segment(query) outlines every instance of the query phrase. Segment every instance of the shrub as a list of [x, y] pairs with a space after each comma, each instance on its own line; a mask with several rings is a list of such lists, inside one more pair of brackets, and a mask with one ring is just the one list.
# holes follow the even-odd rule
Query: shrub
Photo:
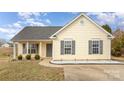
[[115, 55], [115, 51], [116, 53], [115, 49], [112, 48], [111, 53], [114, 57]]
[[121, 51], [117, 51], [116, 49], [112, 49], [112, 55], [117, 57], [121, 56]]
[[22, 55], [19, 55], [18, 58], [18, 60], [22, 60]]
[[40, 58], [40, 57], [37, 53], [35, 56], [35, 60], [39, 60]]
[[27, 54], [29, 55], [26, 55], [26, 59], [29, 60], [31, 60], [31, 55]]
[[120, 51], [116, 51], [115, 54], [116, 57], [120, 57], [121, 56], [121, 52]]
[[116, 51], [121, 51], [121, 47], [119, 43], [114, 49]]

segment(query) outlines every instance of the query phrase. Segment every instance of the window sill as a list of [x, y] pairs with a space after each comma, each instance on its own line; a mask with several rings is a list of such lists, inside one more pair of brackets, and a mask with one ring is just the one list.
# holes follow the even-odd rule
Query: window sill
[[[76, 55], [74, 54], [63, 54], [64, 55]], [[61, 55], [62, 55], [62, 54], [61, 54]]]
[[91, 55], [104, 55], [102, 54], [88, 54]]

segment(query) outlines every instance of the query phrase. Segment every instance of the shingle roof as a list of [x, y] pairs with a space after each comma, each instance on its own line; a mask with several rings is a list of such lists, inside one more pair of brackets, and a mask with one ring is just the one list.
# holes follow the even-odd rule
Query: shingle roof
[[59, 26], [43, 26], [45, 27], [37, 26], [30, 26], [26, 27], [11, 39], [12, 41], [25, 40], [37, 40], [44, 39], [42, 40], [46, 39], [49, 39], [49, 37], [59, 30], [59, 29], [63, 27]]

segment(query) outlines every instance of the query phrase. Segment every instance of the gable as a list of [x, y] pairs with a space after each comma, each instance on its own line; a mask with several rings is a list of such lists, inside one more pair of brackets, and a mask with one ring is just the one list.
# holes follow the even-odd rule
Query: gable
[[[56, 35], [60, 34], [60, 32], [61, 32], [67, 28], [69, 28], [72, 24], [74, 24], [76, 21], [80, 19], [80, 21], [83, 21], [85, 26], [86, 25], [89, 24], [90, 26], [88, 27], [87, 29], [89, 28], [92, 28], [92, 27], [89, 27], [94, 25], [95, 28], [97, 29], [99, 29], [100, 32], [103, 32], [103, 34], [106, 34], [108, 38], [109, 37], [109, 38], [113, 38], [112, 34], [109, 33], [110, 33], [105, 30], [99, 25], [96, 23], [87, 16], [85, 14], [81, 13], [79, 16], [76, 17], [74, 20], [72, 20], [72, 21], [59, 30], [49, 38], [55, 38]], [[78, 22], [81, 23], [81, 22]], [[76, 24], [79, 25], [79, 24]], [[91, 29], [94, 30], [94, 29]], [[81, 18], [83, 18], [81, 19]], [[92, 24], [92, 25], [91, 25]], [[82, 29], [83, 30], [83, 29]]]
[[100, 39], [104, 38], [107, 38], [108, 35], [102, 30], [96, 26], [96, 25], [91, 22], [86, 18], [84, 16], [80, 16], [79, 18], [70, 25], [57, 34], [57, 38], [62, 38], [60, 39], [64, 38], [62, 39], [67, 38], [72, 38], [76, 40], [84, 40], [85, 37], [85, 39], [98, 38], [102, 38]]

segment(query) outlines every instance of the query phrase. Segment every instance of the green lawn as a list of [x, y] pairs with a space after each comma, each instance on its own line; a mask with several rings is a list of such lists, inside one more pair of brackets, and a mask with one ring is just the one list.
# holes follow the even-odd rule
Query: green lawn
[[13, 80], [11, 81], [16, 80], [22, 81], [25, 80], [62, 80], [64, 79], [64, 75], [63, 70], [62, 68], [55, 68], [45, 67], [38, 64], [38, 62], [6, 62], [2, 63], [1, 61], [0, 66], [0, 80]]

